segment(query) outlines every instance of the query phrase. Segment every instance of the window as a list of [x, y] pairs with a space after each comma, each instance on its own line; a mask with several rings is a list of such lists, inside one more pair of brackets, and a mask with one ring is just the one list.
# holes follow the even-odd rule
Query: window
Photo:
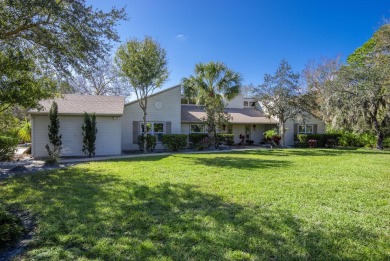
[[205, 133], [205, 128], [204, 124], [191, 124], [190, 127], [190, 133]]
[[228, 127], [227, 133], [229, 134], [233, 134], [233, 126], [229, 124]]
[[243, 103], [244, 107], [255, 107], [256, 106], [255, 102], [249, 101], [244, 101]]
[[298, 134], [313, 134], [313, 125], [299, 125], [298, 128]]
[[[160, 122], [148, 122], [146, 125], [146, 129], [147, 133], [152, 135], [156, 136], [157, 141], [160, 142], [162, 141], [162, 137], [165, 132], [164, 127], [164, 123]], [[145, 124], [141, 123], [141, 133], [144, 133], [144, 125]]]

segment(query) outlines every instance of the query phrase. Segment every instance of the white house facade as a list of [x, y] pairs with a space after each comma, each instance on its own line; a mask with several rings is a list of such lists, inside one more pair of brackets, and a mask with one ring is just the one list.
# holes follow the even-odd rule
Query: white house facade
[[[107, 155], [118, 155], [125, 151], [131, 151], [138, 150], [138, 137], [145, 129], [143, 125], [143, 112], [137, 101], [124, 104], [124, 97], [75, 95], [64, 95], [64, 97], [55, 99], [58, 105], [58, 112], [63, 146], [60, 156], [81, 156], [85, 155], [82, 151], [82, 126], [84, 113], [95, 113], [98, 131], [96, 142], [96, 155], [100, 156]], [[207, 133], [207, 127], [203, 122], [205, 115], [203, 108], [194, 104], [189, 104], [188, 100], [182, 99], [181, 86], [177, 85], [152, 95], [148, 98], [146, 131], [157, 138], [157, 150], [164, 149], [161, 140], [163, 134], [178, 134]], [[230, 124], [226, 126], [222, 126], [219, 132], [233, 134], [235, 143], [243, 142], [240, 136], [244, 138], [244, 142], [251, 139], [256, 145], [262, 141], [264, 132], [271, 129], [277, 129], [277, 120], [267, 117], [261, 109], [260, 104], [253, 99], [239, 95], [227, 104], [227, 111], [231, 117]], [[53, 100], [40, 101], [43, 109], [30, 111], [32, 122], [32, 157], [37, 158], [43, 158], [47, 156], [45, 147], [49, 142], [48, 138], [49, 112]], [[305, 124], [292, 121], [286, 123], [285, 145], [294, 145], [294, 135], [300, 133], [325, 133], [325, 124], [320, 120], [310, 116], [305, 120]]]
[[[59, 131], [62, 136], [62, 145], [61, 156], [84, 156], [82, 149], [83, 144], [82, 137], [82, 125], [85, 112], [90, 113], [95, 113], [98, 131], [96, 139], [96, 156], [109, 155], [117, 155], [122, 153], [122, 120], [124, 104], [124, 97], [106, 96], [92, 96], [70, 95], [65, 95], [64, 97], [55, 99], [58, 106], [58, 113], [60, 124], [60, 129]], [[31, 153], [34, 158], [42, 158], [47, 157], [46, 144], [49, 144], [48, 132], [49, 120], [48, 114], [53, 100], [45, 100], [40, 102], [43, 109], [39, 111], [35, 110], [29, 112], [31, 116], [32, 144]]]

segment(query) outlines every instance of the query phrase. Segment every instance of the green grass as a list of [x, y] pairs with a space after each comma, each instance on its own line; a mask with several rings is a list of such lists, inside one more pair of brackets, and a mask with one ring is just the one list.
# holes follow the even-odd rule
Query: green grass
[[26, 209], [36, 216], [37, 224], [35, 240], [22, 258], [38, 260], [120, 260], [124, 259], [137, 260], [390, 260], [390, 153], [365, 150], [296, 149], [292, 150], [267, 150], [210, 154], [180, 154], [164, 157], [154, 157], [83, 164], [65, 169], [0, 182], [0, 199], [8, 206]]

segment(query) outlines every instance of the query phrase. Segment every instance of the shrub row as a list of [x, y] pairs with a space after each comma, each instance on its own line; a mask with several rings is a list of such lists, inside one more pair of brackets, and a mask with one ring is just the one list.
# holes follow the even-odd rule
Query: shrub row
[[[309, 147], [309, 141], [316, 140], [316, 147], [332, 147], [336, 146], [351, 147], [367, 147], [374, 148], [376, 145], [376, 138], [374, 135], [365, 133], [366, 134], [359, 134], [348, 132], [342, 132], [338, 133], [318, 134], [298, 134], [296, 137], [298, 144], [298, 146], [303, 147]], [[384, 138], [384, 148], [390, 148], [390, 137]]]
[[0, 136], [0, 161], [7, 160], [9, 160], [14, 154], [17, 146], [19, 142], [17, 138], [12, 137], [8, 136]]
[[188, 135], [188, 138], [190, 145], [194, 145], [199, 143], [206, 138], [208, 138], [208, 134], [204, 133], [192, 133]]
[[234, 141], [234, 134], [218, 134], [218, 138], [220, 143], [225, 144], [229, 146], [233, 145]]
[[[169, 150], [174, 151], [178, 151], [184, 149], [187, 145], [187, 136], [191, 147], [201, 150], [209, 147], [213, 143], [208, 136], [208, 134], [202, 133], [193, 133], [188, 135], [184, 134], [164, 134], [162, 137], [162, 144], [166, 146]], [[218, 134], [218, 137], [220, 144], [225, 144], [231, 146], [234, 142], [234, 134]], [[146, 146], [148, 151], [154, 151], [156, 144], [156, 137], [152, 135], [148, 134], [146, 140], [147, 145]], [[145, 139], [142, 135], [138, 135], [138, 145], [140, 150], [142, 151], [144, 145]]]
[[308, 147], [309, 145], [309, 141], [312, 140], [316, 140], [317, 142], [317, 147], [333, 147], [337, 145], [338, 145], [338, 141], [341, 135], [339, 134], [297, 134], [297, 139], [299, 143], [298, 145], [301, 147]]
[[[152, 135], [148, 134], [147, 133], [146, 142], [146, 147], [147, 151], [151, 152], [154, 151], [154, 150], [156, 146], [156, 137]], [[143, 135], [139, 135], [138, 138], [138, 145], [140, 150], [143, 151], [144, 147], [145, 137]]]
[[168, 149], [172, 150], [173, 151], [178, 151], [186, 147], [187, 145], [187, 135], [183, 134], [164, 134], [162, 137], [162, 144], [168, 147]]

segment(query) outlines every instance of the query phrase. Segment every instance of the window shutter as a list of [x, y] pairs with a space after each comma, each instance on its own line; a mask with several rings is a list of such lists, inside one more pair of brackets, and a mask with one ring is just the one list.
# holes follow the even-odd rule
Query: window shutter
[[166, 122], [165, 126], [166, 124], [165, 128], [166, 126], [166, 129], [165, 133], [167, 134], [171, 134], [171, 122]]
[[133, 144], [138, 144], [139, 126], [139, 122], [137, 121], [133, 121]]
[[317, 124], [314, 124], [313, 127], [313, 133], [316, 134], [317, 134]]
[[298, 124], [294, 124], [294, 135], [298, 134]]

